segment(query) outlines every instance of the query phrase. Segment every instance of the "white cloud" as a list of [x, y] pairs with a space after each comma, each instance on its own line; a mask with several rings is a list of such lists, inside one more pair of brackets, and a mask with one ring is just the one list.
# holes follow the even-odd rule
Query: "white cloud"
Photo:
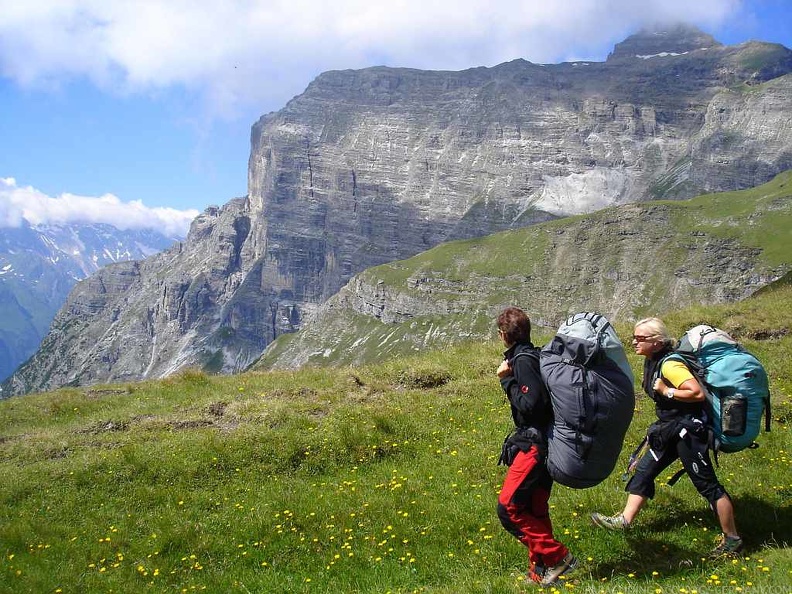
[[169, 236], [185, 236], [193, 219], [200, 213], [196, 210], [178, 210], [171, 208], [148, 208], [140, 201], [123, 202], [111, 194], [95, 197], [80, 196], [66, 193], [56, 197], [51, 197], [31, 187], [18, 187], [14, 178], [0, 178], [0, 227], [19, 227], [25, 219], [30, 225], [80, 223], [103, 223], [112, 225], [120, 229], [153, 229]]
[[201, 92], [211, 113], [229, 112], [242, 103], [280, 108], [285, 100], [301, 92], [312, 78], [327, 69], [364, 67], [378, 64], [434, 69], [459, 69], [481, 65], [488, 66], [521, 57], [536, 62], [594, 58], [645, 23], [682, 19], [705, 27], [718, 25], [741, 9], [741, 0], [570, 0], [562, 3], [543, 0], [393, 0], [386, 2], [363, 0], [38, 0], [31, 2], [0, 0], [0, 74], [23, 85], [56, 85], [75, 77], [86, 77], [102, 88], [136, 92], [148, 92], [177, 85]]

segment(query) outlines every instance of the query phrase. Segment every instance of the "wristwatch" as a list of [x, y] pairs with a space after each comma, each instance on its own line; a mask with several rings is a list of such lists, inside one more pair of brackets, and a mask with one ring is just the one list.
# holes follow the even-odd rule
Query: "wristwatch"
[[666, 393], [665, 396], [669, 399], [673, 399], [675, 394], [675, 388], [669, 388]]

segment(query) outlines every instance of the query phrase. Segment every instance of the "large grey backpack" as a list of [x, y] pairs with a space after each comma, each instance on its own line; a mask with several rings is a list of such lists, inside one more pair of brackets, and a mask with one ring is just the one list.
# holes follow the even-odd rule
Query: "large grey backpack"
[[625, 435], [633, 416], [635, 401], [632, 372], [627, 360], [622, 344], [608, 320], [599, 313], [586, 312], [572, 315], [560, 327], [554, 338], [540, 352], [540, 373], [550, 393], [554, 417], [553, 423], [548, 432], [548, 470], [555, 481], [572, 488], [587, 488], [599, 484], [613, 471], [622, 448]]

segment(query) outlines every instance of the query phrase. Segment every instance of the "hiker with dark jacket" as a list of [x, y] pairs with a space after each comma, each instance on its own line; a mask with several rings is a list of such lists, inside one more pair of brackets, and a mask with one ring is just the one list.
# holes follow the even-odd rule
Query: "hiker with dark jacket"
[[530, 335], [531, 327], [529, 317], [520, 308], [508, 307], [496, 318], [500, 337], [507, 349], [502, 362], [497, 370], [497, 375], [510, 403], [515, 429], [504, 443], [500, 461], [509, 466], [498, 500], [497, 512], [503, 527], [528, 548], [530, 568], [528, 575], [530, 579], [543, 585], [553, 584], [563, 575], [575, 568], [577, 561], [564, 545], [554, 538], [548, 503], [553, 482], [546, 467], [546, 431], [552, 420], [550, 399], [540, 375], [538, 350], [532, 345]]
[[646, 318], [636, 323], [632, 341], [635, 352], [644, 357], [643, 390], [655, 401], [658, 420], [650, 426], [647, 434], [649, 450], [638, 462], [635, 473], [624, 488], [629, 494], [623, 512], [613, 517], [595, 513], [590, 517], [597, 526], [612, 530], [625, 530], [629, 528], [646, 501], [655, 495], [655, 479], [672, 463], [678, 459], [697, 490], [707, 501], [719, 520], [722, 533], [719, 543], [711, 553], [710, 557], [734, 556], [742, 550], [743, 542], [737, 532], [732, 501], [716, 476], [710, 457], [710, 443], [704, 392], [698, 381], [682, 360], [667, 357], [674, 349], [675, 341], [669, 334], [663, 322], [657, 318]]

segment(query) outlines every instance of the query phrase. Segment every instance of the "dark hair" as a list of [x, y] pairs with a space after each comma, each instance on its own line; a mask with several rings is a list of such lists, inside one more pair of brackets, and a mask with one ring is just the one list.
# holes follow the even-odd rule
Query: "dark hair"
[[524, 311], [516, 307], [508, 307], [497, 317], [497, 327], [503, 332], [503, 336], [506, 342], [510, 344], [525, 343], [530, 343], [531, 326], [530, 319]]

